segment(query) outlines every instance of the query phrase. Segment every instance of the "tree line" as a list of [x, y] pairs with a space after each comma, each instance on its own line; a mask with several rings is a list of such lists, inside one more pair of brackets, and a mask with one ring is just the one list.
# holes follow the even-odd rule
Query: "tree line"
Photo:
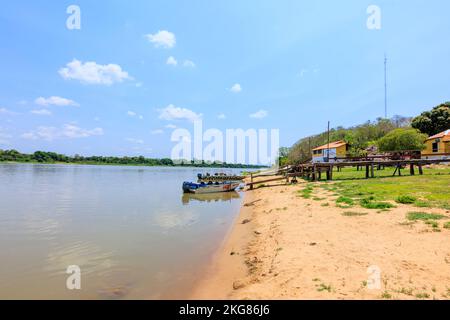
[[242, 164], [237, 164], [222, 162], [197, 161], [191, 160], [174, 161], [168, 158], [164, 158], [160, 159], [156, 158], [145, 158], [144, 156], [130, 157], [93, 156], [81, 156], [79, 155], [69, 156], [53, 152], [37, 151], [31, 154], [22, 153], [16, 150], [0, 150], [0, 162], [45, 163], [68, 163], [81, 164], [104, 165], [130, 165], [153, 166], [180, 166], [203, 167], [232, 168], [262, 168], [266, 166]]
[[[424, 147], [424, 142], [428, 136], [450, 129], [450, 102], [446, 102], [435, 107], [432, 110], [424, 112], [415, 118], [399, 116], [395, 116], [390, 119], [379, 118], [375, 121], [369, 121], [363, 124], [348, 128], [340, 127], [334, 128], [330, 130], [330, 141], [344, 140], [349, 145], [348, 156], [362, 156], [368, 153], [370, 149], [375, 149], [381, 152], [409, 150], [422, 150]], [[319, 146], [327, 144], [329, 132], [325, 131], [321, 133], [301, 139], [290, 148], [280, 148], [280, 165], [289, 164], [296, 164], [305, 162], [311, 160], [311, 150]]]

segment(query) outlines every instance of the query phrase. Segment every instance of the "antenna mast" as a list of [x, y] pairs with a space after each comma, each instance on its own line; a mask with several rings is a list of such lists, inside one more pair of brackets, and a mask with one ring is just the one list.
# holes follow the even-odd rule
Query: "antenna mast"
[[384, 80], [385, 100], [385, 119], [387, 119], [387, 58], [385, 53], [384, 66]]

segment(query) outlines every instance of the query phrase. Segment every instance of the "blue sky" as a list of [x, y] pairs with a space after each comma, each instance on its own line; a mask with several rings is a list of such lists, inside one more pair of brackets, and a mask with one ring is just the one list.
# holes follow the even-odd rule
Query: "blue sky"
[[[46, 150], [68, 154], [167, 157], [175, 144], [169, 140], [174, 127], [193, 128], [189, 118], [202, 115], [204, 128], [280, 129], [280, 144], [288, 147], [302, 137], [325, 130], [329, 119], [333, 126], [349, 126], [376, 119], [384, 113], [383, 65], [384, 53], [389, 57], [389, 115], [412, 116], [450, 99], [448, 76], [450, 72], [450, 25], [448, 1], [292, 1], [194, 1], [19, 1], [3, 1], [0, 13], [0, 149], [14, 148], [24, 152]], [[70, 30], [66, 28], [67, 7], [74, 4], [81, 8], [81, 30]], [[381, 8], [381, 30], [369, 30], [365, 24], [369, 16], [366, 11], [371, 3]]]

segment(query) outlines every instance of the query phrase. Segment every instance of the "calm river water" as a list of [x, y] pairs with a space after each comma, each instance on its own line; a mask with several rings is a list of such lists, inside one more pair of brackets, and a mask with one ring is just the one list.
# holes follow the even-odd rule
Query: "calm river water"
[[[0, 299], [144, 299], [183, 298], [194, 283], [201, 275], [206, 265], [223, 240], [239, 210], [241, 198], [238, 193], [220, 194], [206, 197], [182, 195], [181, 183], [186, 180], [195, 181], [197, 173], [218, 171], [213, 169], [181, 168], [53, 165], [0, 164]], [[67, 266], [76, 265], [81, 268], [81, 290], [67, 290]], [[219, 170], [220, 172], [239, 173], [241, 170]]]

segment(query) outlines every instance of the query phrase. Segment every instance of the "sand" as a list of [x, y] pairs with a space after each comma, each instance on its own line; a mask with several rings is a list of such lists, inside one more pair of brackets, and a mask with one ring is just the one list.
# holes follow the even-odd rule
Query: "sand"
[[[450, 229], [441, 228], [444, 221], [440, 221], [440, 232], [433, 231], [432, 227], [421, 221], [409, 224], [405, 216], [410, 210], [444, 214], [450, 219], [450, 212], [442, 209], [415, 208], [407, 205], [399, 205], [387, 213], [355, 207], [347, 210], [335, 206], [336, 196], [320, 188], [315, 188], [314, 196], [327, 198], [319, 201], [300, 197], [298, 191], [305, 187], [303, 181], [296, 185], [275, 185], [246, 192], [243, 206], [233, 228], [202, 279], [195, 287], [190, 298], [197, 299], [450, 299]], [[367, 214], [360, 216], [346, 216], [342, 214], [349, 211]]]

